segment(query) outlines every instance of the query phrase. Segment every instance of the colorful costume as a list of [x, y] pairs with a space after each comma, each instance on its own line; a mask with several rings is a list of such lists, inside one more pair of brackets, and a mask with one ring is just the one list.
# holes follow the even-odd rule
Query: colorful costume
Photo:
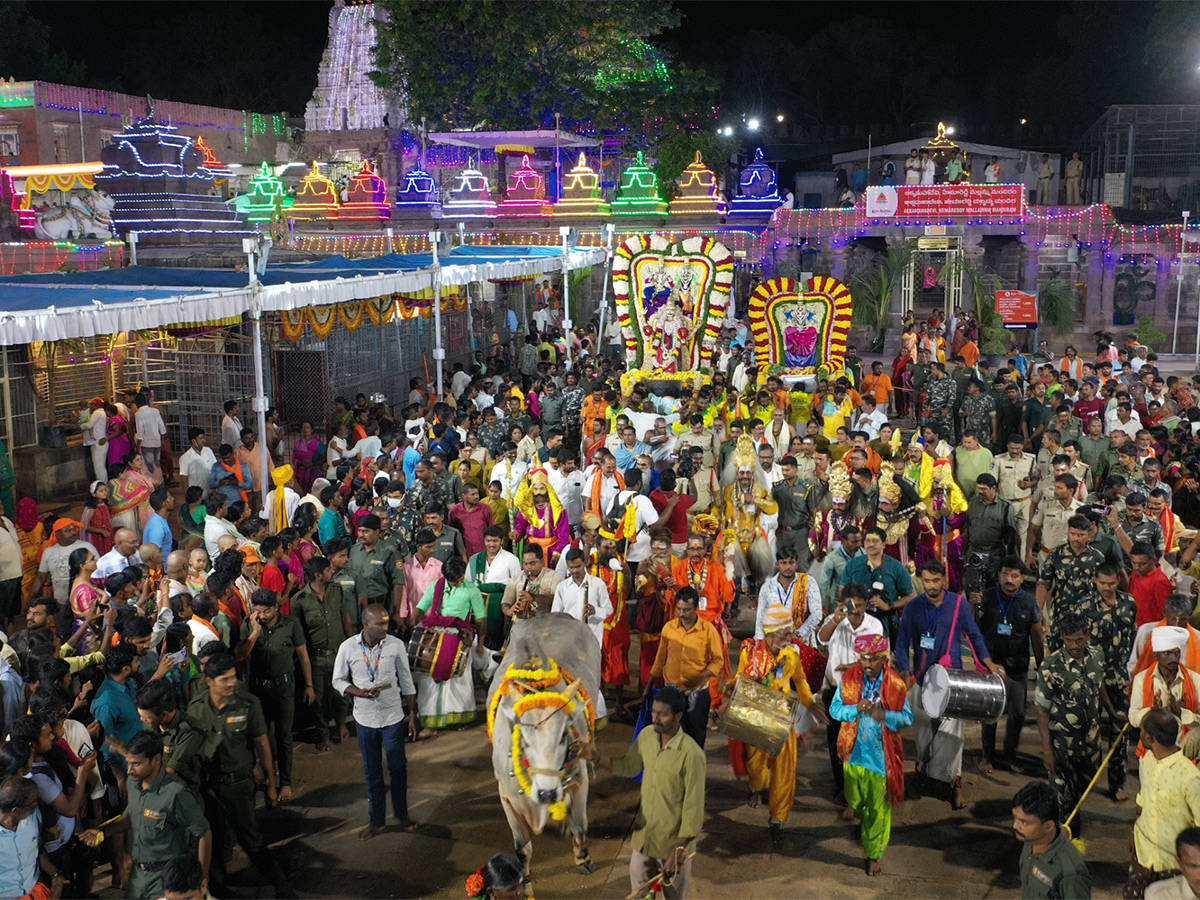
[[[778, 503], [773, 499], [759, 474], [758, 459], [752, 437], [743, 434], [738, 440], [732, 459], [737, 471], [738, 481], [750, 475], [753, 481], [749, 491], [745, 492], [737, 481], [724, 488], [722, 511], [724, 533], [722, 539], [722, 550], [727, 574], [731, 580], [736, 577], [744, 579], [752, 574], [758, 582], [770, 575], [774, 564], [770, 540], [762, 522], [763, 515], [774, 516], [778, 511]], [[747, 502], [746, 493], [751, 497]]]
[[[724, 616], [725, 610], [733, 603], [735, 592], [734, 584], [728, 577], [724, 568], [707, 558], [698, 562], [686, 557], [674, 561], [673, 578], [679, 586], [690, 586], [696, 589], [699, 595], [698, 615], [714, 626], [726, 649], [733, 638]], [[710, 680], [709, 689], [712, 710], [719, 709], [722, 703], [724, 686], [732, 679], [732, 670], [727, 649], [722, 660], [722, 670], [719, 676]]]
[[915, 489], [910, 490], [910, 496], [906, 498], [902, 486], [895, 480], [892, 462], [883, 462], [881, 469], [879, 493], [881, 501], [888, 501], [891, 509], [885, 510], [881, 504], [875, 523], [886, 532], [884, 552], [906, 566], [912, 572], [916, 570], [912, 560], [912, 548], [917, 532], [915, 521], [922, 505], [913, 501]]
[[[650, 557], [639, 564], [635, 580], [638, 599], [638, 622], [643, 623], [657, 618], [661, 624], [657, 624], [657, 631], [639, 629], [639, 684], [644, 686], [650, 683], [653, 664], [661, 637], [661, 626], [674, 617], [674, 588], [666, 585], [667, 578], [673, 579], [671, 560], [663, 561], [655, 557]], [[653, 616], [644, 611], [644, 606], [657, 604], [659, 608], [658, 614]]]
[[[832, 508], [820, 510], [814, 518], [809, 538], [810, 552], [814, 558], [820, 558], [836, 549], [841, 544], [843, 530], [852, 523], [850, 512], [844, 505], [839, 509], [836, 505]], [[848, 501], [851, 491], [851, 484], [847, 467], [843, 461], [839, 460], [830, 467], [828, 478], [828, 495], [832, 501]]]
[[[631, 633], [627, 603], [629, 588], [629, 571], [620, 555], [615, 554], [610, 559], [615, 559], [622, 564], [619, 571], [602, 562], [599, 555], [589, 565], [589, 573], [603, 580], [613, 606], [613, 612], [604, 621], [601, 661], [601, 681], [615, 686], [627, 686], [630, 681], [628, 657], [631, 644]], [[609, 536], [602, 530], [602, 536]]]
[[151, 479], [131, 468], [126, 468], [119, 477], [110, 482], [109, 506], [114, 530], [121, 527], [133, 529], [138, 535], [140, 540], [142, 529], [152, 512], [149, 501], [150, 496], [156, 488]]
[[[830, 704], [829, 715], [843, 723], [838, 736], [837, 749], [844, 766], [846, 802], [862, 820], [861, 838], [866, 859], [879, 860], [888, 846], [893, 806], [904, 799], [904, 768], [903, 745], [899, 730], [912, 724], [913, 715], [903, 678], [889, 665], [885, 665], [877, 679], [868, 679], [861, 661], [845, 671], [842, 681]], [[889, 644], [883, 635], [858, 635], [853, 644], [859, 654], [887, 654]], [[875, 701], [883, 710], [883, 723], [877, 722], [872, 714], [859, 714], [858, 703], [864, 699]]]
[[933, 482], [933, 460], [925, 452], [925, 440], [915, 434], [909, 444], [909, 448], [920, 448], [922, 452], [919, 462], [914, 463], [909, 456], [905, 457], [903, 467], [900, 471], [900, 476], [914, 487], [921, 500], [928, 500], [932, 492]]
[[[557, 560], [553, 558], [565, 550], [570, 540], [570, 527], [567, 513], [550, 483], [547, 471], [542, 467], [531, 471], [516, 489], [514, 497], [516, 512], [514, 529], [519, 541], [528, 541], [542, 548], [544, 564], [551, 568]], [[544, 489], [549, 498], [539, 503], [536, 496], [542, 491], [534, 491], [535, 486]]]
[[939, 459], [934, 466], [934, 490], [931, 498], [926, 504], [927, 514], [918, 519], [917, 569], [928, 559], [940, 560], [947, 569], [947, 589], [957, 592], [962, 590], [964, 531], [967, 521], [967, 502], [951, 473], [949, 459]]

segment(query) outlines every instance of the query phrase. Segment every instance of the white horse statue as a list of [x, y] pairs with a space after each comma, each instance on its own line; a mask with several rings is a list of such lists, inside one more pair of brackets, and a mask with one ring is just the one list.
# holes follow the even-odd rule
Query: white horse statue
[[114, 234], [111, 213], [116, 203], [107, 193], [95, 189], [70, 194], [65, 204], [53, 205], [37, 212], [34, 229], [36, 237], [47, 240], [60, 240], [68, 238], [109, 238]]

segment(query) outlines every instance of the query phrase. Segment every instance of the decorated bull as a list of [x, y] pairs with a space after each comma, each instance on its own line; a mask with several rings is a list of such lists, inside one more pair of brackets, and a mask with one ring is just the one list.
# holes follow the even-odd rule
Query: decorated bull
[[92, 189], [70, 194], [64, 204], [49, 206], [36, 212], [34, 231], [37, 238], [47, 240], [59, 240], [67, 238], [83, 238], [106, 239], [113, 236], [113, 226], [111, 215], [116, 203], [106, 192]]
[[514, 622], [505, 654], [492, 679], [488, 697], [488, 732], [493, 745], [492, 759], [502, 805], [513, 836], [515, 852], [528, 873], [534, 835], [541, 834], [549, 822], [565, 823], [572, 835], [575, 866], [582, 872], [593, 871], [587, 840], [588, 765], [579, 755], [579, 747], [593, 739], [596, 713], [593, 701], [600, 689], [600, 647], [587, 625], [569, 616], [557, 613]]

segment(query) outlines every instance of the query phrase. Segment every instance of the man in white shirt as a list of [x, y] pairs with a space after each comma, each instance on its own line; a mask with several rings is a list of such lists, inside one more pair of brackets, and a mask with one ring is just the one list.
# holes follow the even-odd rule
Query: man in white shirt
[[492, 471], [491, 480], [501, 482], [501, 496], [507, 501], [512, 502], [516, 491], [528, 470], [528, 464], [517, 461], [517, 445], [511, 441], [506, 441], [501, 446], [502, 459], [498, 460]]
[[854, 426], [856, 430], [860, 430], [866, 433], [871, 441], [879, 439], [881, 426], [888, 423], [888, 416], [886, 410], [880, 409], [874, 398], [863, 396], [863, 409], [859, 414]]
[[213, 450], [206, 445], [206, 435], [203, 429], [195, 426], [188, 428], [189, 448], [178, 460], [178, 469], [183, 482], [184, 494], [190, 486], [200, 486], [206, 493], [209, 489], [211, 472], [217, 461]]
[[[599, 462], [598, 466], [593, 466], [591, 473], [585, 473], [585, 481], [582, 494], [585, 510], [595, 513], [602, 519], [606, 516], [618, 494], [622, 490], [623, 476], [618, 476], [615, 456], [608, 452], [601, 458], [599, 449], [594, 456]], [[598, 502], [595, 502], [597, 493], [596, 484], [599, 478]]]
[[275, 507], [278, 497], [282, 495], [287, 522], [291, 522], [299, 505], [300, 495], [290, 487], [294, 471], [291, 466], [282, 466], [272, 471], [271, 476], [275, 484], [280, 484], [280, 479], [284, 479], [281, 486], [278, 486], [267, 494], [264, 504], [263, 517], [271, 528], [272, 532], [276, 530], [273, 525], [275, 512]]
[[568, 519], [573, 533], [579, 529], [585, 510], [583, 496], [585, 479], [582, 473], [578, 468], [575, 458], [563, 453], [561, 460], [559, 470], [564, 485], [562, 491], [555, 490], [567, 511]]
[[1133, 410], [1128, 402], [1122, 401], [1111, 411], [1105, 415], [1106, 432], [1111, 435], [1114, 430], [1123, 430], [1130, 439], [1135, 439], [1138, 431], [1142, 429], [1139, 413]]
[[658, 522], [658, 513], [649, 497], [641, 493], [642, 481], [642, 470], [636, 468], [629, 470], [626, 476], [626, 489], [617, 494], [618, 515], [623, 516], [626, 509], [631, 505], [636, 508], [635, 520], [636, 534], [632, 540], [627, 541], [625, 556], [632, 568], [650, 556], [651, 543], [649, 529]]
[[361, 633], [344, 641], [337, 650], [331, 680], [332, 688], [354, 701], [353, 711], [363, 764], [368, 797], [369, 824], [358, 837], [364, 841], [379, 835], [385, 827], [387, 802], [380, 754], [386, 754], [394, 813], [402, 831], [411, 832], [417, 828], [408, 815], [405, 740], [415, 740], [419, 732], [415, 687], [409, 666], [406, 646], [400, 639], [388, 634], [389, 615], [381, 605], [371, 603], [363, 612]]
[[990, 162], [985, 168], [985, 183], [990, 184], [999, 184], [1003, 173], [997, 156], [992, 156]]
[[[371, 422], [364, 427], [368, 435], [361, 439], [343, 453], [344, 458], [359, 459], [363, 461], [376, 458], [380, 455], [382, 448], [382, 442], [378, 435], [379, 427], [377, 423]], [[423, 421], [415, 426], [420, 429], [423, 425]]]
[[584, 552], [578, 548], [571, 548], [565, 555], [568, 575], [555, 590], [551, 612], [562, 612], [588, 625], [599, 645], [603, 646], [604, 621], [614, 610], [607, 588], [602, 579], [587, 573]]
[[113, 549], [99, 558], [95, 572], [92, 577], [94, 581], [101, 582], [109, 576], [125, 570], [129, 565], [139, 562], [135, 557], [139, 547], [139, 541], [136, 532], [128, 528], [117, 528], [113, 533]]
[[44, 547], [38, 569], [38, 574], [31, 586], [30, 593], [32, 597], [40, 596], [47, 576], [51, 582], [54, 597], [61, 609], [68, 603], [71, 586], [69, 575], [69, 555], [79, 549], [88, 549], [99, 558], [100, 554], [90, 542], [79, 540], [81, 525], [79, 521], [63, 517], [56, 520], [52, 535], [56, 536], [56, 543]]
[[781, 547], [776, 554], [776, 573], [763, 581], [758, 597], [755, 630], [756, 639], [764, 639], [763, 619], [767, 609], [774, 604], [781, 604], [791, 612], [797, 635], [805, 644], [815, 645], [813, 638], [822, 620], [822, 600], [818, 580], [805, 573], [798, 573], [798, 562], [795, 550], [790, 547]]
[[107, 446], [99, 442], [106, 437], [106, 428], [107, 416], [104, 408], [105, 402], [104, 398], [94, 397], [88, 403], [88, 408], [92, 411], [82, 426], [84, 446], [89, 448], [91, 454], [96, 480], [108, 482], [107, 463]]
[[221, 427], [222, 443], [226, 443], [233, 447], [239, 446], [241, 439], [242, 423], [238, 417], [239, 411], [239, 406], [236, 400], [229, 400], [224, 403], [225, 414], [222, 420]]
[[454, 398], [460, 397], [470, 383], [471, 377], [464, 369], [461, 363], [456, 363], [454, 373], [451, 379], [451, 392]]
[[152, 479], [157, 483], [161, 483], [163, 479], [160, 460], [163, 436], [168, 432], [159, 411], [150, 405], [145, 393], [137, 393], [134, 398], [134, 419], [136, 444], [143, 457], [143, 462]]

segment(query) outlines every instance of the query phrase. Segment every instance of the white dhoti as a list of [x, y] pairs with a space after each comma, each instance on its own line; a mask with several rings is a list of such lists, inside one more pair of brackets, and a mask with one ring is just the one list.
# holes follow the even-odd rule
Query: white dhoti
[[96, 479], [107, 482], [108, 481], [107, 464], [107, 446], [96, 444], [90, 445], [91, 456]]
[[[421, 727], [436, 729], [468, 724], [474, 721], [476, 713], [472, 665], [466, 665], [463, 673], [444, 682], [437, 682], [429, 675], [415, 673], [414, 678], [417, 691], [418, 711]], [[470, 654], [475, 655], [473, 647]]]
[[919, 684], [911, 689], [910, 700], [914, 715], [915, 736], [917, 765], [922, 773], [933, 780], [949, 783], [961, 775], [964, 740], [964, 724], [962, 719], [945, 717], [934, 720], [927, 715], [921, 702]]

